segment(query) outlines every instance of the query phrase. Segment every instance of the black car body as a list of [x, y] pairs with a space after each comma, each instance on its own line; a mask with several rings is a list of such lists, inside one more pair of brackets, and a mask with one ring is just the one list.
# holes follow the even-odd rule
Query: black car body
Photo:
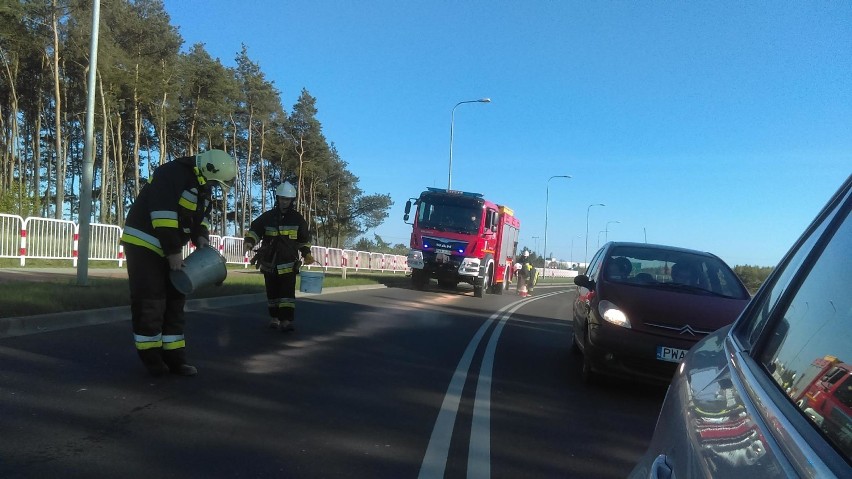
[[[747, 290], [731, 268], [715, 255], [689, 249], [642, 243], [611, 242], [603, 246], [590, 261], [587, 275], [580, 275], [574, 280], [578, 287], [578, 295], [573, 308], [574, 346], [583, 353], [583, 378], [589, 381], [597, 374], [626, 376], [651, 382], [668, 383], [684, 354], [698, 341], [714, 331], [732, 323], [742, 311], [750, 298]], [[690, 275], [685, 278], [683, 270], [689, 270]]]

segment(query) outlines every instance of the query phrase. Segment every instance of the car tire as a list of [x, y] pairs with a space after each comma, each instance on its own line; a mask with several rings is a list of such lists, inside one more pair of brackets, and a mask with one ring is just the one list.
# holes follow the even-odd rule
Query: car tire
[[594, 385], [597, 381], [597, 373], [594, 372], [590, 355], [588, 337], [588, 328], [583, 341], [583, 354], [581, 366], [581, 375], [583, 382], [587, 385]]
[[575, 355], [575, 356], [579, 356], [582, 352], [580, 347], [579, 345], [579, 341], [575, 332], [572, 333], [572, 338], [570, 346], [571, 353]]

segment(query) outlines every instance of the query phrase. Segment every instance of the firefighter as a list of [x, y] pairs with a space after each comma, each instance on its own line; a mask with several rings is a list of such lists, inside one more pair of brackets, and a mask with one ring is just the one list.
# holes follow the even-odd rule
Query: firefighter
[[293, 331], [293, 322], [295, 318], [295, 294], [296, 276], [302, 263], [299, 259], [300, 252], [306, 266], [315, 262], [311, 252], [310, 237], [306, 220], [296, 209], [296, 188], [289, 182], [285, 181], [276, 188], [276, 205], [271, 209], [263, 213], [252, 222], [244, 238], [244, 245], [246, 254], [261, 242], [253, 260], [264, 275], [269, 316], [273, 317], [269, 324], [269, 328], [286, 332]]
[[183, 157], [164, 163], [158, 167], [129, 210], [121, 240], [125, 250], [130, 290], [132, 325], [137, 352], [149, 373], [155, 377], [170, 373], [185, 376], [194, 376], [198, 370], [187, 363], [185, 350], [184, 315], [185, 296], [174, 288], [169, 278], [169, 270], [180, 270], [183, 265], [182, 247], [191, 240], [197, 249], [209, 245], [208, 215], [212, 207], [210, 190], [212, 181], [227, 187], [236, 177], [236, 161], [226, 152], [214, 149], [192, 156]]
[[531, 261], [527, 261], [524, 265], [527, 271], [526, 277], [527, 289], [527, 296], [532, 295], [534, 291], [534, 287], [536, 286], [538, 277], [538, 273], [537, 268], [533, 265]]
[[528, 296], [528, 270], [527, 266], [529, 262], [529, 251], [525, 249], [515, 265], [517, 276], [517, 292], [519, 296], [524, 297]]

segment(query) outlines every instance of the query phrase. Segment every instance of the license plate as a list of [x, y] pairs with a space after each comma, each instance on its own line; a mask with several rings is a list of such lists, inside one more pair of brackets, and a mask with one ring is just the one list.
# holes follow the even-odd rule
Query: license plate
[[437, 249], [435, 250], [436, 254], [452, 255], [452, 251], [447, 249]]
[[673, 362], [681, 362], [685, 355], [687, 350], [672, 348], [664, 346], [658, 346], [656, 353], [656, 359], [664, 361]]

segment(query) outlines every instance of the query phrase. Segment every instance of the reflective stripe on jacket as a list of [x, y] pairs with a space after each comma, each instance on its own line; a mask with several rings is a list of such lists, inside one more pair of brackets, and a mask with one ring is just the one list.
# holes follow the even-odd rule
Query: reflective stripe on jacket
[[196, 166], [194, 157], [184, 157], [160, 165], [154, 172], [148, 184], [144, 186], [129, 211], [121, 239], [122, 243], [144, 247], [162, 256], [179, 253], [188, 240], [200, 237], [209, 238], [207, 215], [211, 202], [206, 180]]

